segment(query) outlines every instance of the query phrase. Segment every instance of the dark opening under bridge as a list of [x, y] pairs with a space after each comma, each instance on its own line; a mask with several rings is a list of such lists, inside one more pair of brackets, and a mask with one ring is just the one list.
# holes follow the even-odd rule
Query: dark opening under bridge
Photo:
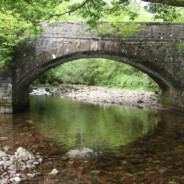
[[33, 43], [27, 42], [27, 44], [18, 48], [14, 58], [15, 65], [11, 68], [0, 68], [0, 113], [17, 112], [25, 108], [29, 103], [29, 85], [41, 74], [46, 71], [63, 63], [74, 60], [84, 58], [104, 58], [122, 62], [131, 65], [147, 74], [159, 85], [160, 89], [159, 99], [161, 103], [168, 105], [180, 110], [184, 110], [184, 24], [174, 23], [176, 24], [162, 23], [140, 23], [142, 29], [140, 32], [136, 32], [133, 36], [125, 40], [121, 40], [121, 37], [115, 36], [94, 36], [94, 34], [85, 32], [86, 24], [81, 22], [58, 22], [53, 26], [51, 27], [44, 23], [45, 32], [41, 34], [39, 39]]

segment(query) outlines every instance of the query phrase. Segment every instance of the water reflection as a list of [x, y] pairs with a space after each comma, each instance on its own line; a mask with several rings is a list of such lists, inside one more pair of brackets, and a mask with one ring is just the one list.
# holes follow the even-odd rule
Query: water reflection
[[61, 99], [54, 97], [46, 96], [42, 97], [32, 97], [31, 102], [31, 119], [36, 122], [40, 132], [44, 134], [47, 137], [52, 138], [60, 144], [64, 145], [68, 148], [85, 147], [90, 147], [99, 150], [112, 148], [129, 143], [146, 134], [149, 130], [154, 128], [158, 124], [157, 110], [147, 110], [129, 109], [118, 106], [111, 106], [97, 105], [76, 101], [69, 99]]

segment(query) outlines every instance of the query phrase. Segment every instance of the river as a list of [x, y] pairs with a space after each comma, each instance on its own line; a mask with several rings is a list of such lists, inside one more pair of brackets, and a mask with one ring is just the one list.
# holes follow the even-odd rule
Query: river
[[[126, 107], [115, 105], [92, 104], [85, 102], [76, 101], [69, 98], [62, 98], [42, 95], [44, 96], [31, 96], [30, 110], [14, 115], [0, 115], [0, 137], [6, 137], [6, 140], [0, 140], [1, 147], [9, 147], [8, 152], [12, 153], [20, 146], [25, 148], [36, 155], [41, 155], [45, 161], [39, 165], [35, 169], [41, 173], [40, 175], [22, 183], [67, 184], [65, 183], [78, 184], [87, 184], [136, 183], [184, 183], [184, 179], [183, 175], [184, 169], [184, 114], [177, 112], [152, 109], [147, 110]], [[88, 159], [68, 158], [65, 153], [72, 149], [82, 149], [89, 148], [96, 153], [95, 158]], [[55, 168], [60, 172], [55, 176], [51, 176], [47, 174]]]

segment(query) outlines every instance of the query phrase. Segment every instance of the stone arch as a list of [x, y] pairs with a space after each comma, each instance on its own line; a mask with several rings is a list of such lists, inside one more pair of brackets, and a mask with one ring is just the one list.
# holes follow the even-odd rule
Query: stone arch
[[[160, 100], [165, 104], [176, 107], [178, 109], [184, 109], [184, 78], [183, 80], [184, 72], [184, 54], [180, 50], [183, 42], [184, 34], [183, 30], [184, 24], [152, 23], [140, 23], [141, 32], [137, 32], [131, 37], [125, 40], [123, 40], [121, 36], [113, 35], [103, 35], [95, 36], [95, 29], [90, 33], [86, 32], [87, 25], [83, 22], [57, 22], [55, 27], [48, 26], [48, 24], [43, 22], [44, 31], [40, 36], [38, 40], [33, 43], [27, 42], [27, 44], [18, 48], [14, 58], [15, 64], [13, 68], [13, 88], [12, 92], [13, 100], [13, 106], [14, 112], [19, 111], [29, 102], [28, 87], [40, 74], [60, 64], [78, 59], [87, 58], [105, 58], [125, 63], [131, 65], [149, 75], [160, 87]], [[103, 23], [103, 25], [108, 27], [108, 23]]]
[[25, 75], [23, 79], [19, 81], [20, 86], [28, 87], [29, 85], [43, 73], [59, 65], [75, 60], [89, 58], [99, 58], [108, 59], [121, 62], [127, 64], [136, 68], [140, 70], [144, 73], [145, 73], [157, 83], [162, 90], [167, 89], [173, 85], [167, 80], [162, 75], [164, 71], [162, 71], [158, 68], [152, 63], [148, 65], [145, 63], [137, 62], [137, 59], [124, 57], [120, 54], [111, 52], [106, 53], [108, 52], [98, 51], [100, 52], [94, 51], [87, 51], [83, 52], [78, 52], [74, 53], [64, 56], [59, 57], [44, 63], [44, 64], [37, 67], [32, 70], [27, 74]]
[[[45, 21], [43, 24], [44, 32], [40, 35], [39, 39], [34, 42], [27, 41], [23, 46], [19, 45], [14, 55], [14, 65], [7, 70], [0, 71], [0, 78], [2, 79], [0, 82], [0, 112], [7, 112], [12, 112], [12, 106], [14, 112], [21, 111], [29, 103], [29, 93], [28, 86], [42, 73], [60, 64], [74, 60], [84, 58], [105, 58], [125, 63], [135, 67], [147, 74], [160, 85], [161, 92], [159, 97], [162, 103], [170, 106], [178, 110], [184, 110], [184, 52], [183, 48], [184, 34], [184, 24], [176, 23], [172, 24], [168, 23], [139, 23], [141, 31], [137, 32], [129, 38], [123, 40], [122, 35], [96, 35], [96, 30], [91, 30], [91, 33], [85, 31], [87, 27], [86, 22], [72, 22], [62, 21], [60, 22], [52, 22], [53, 26], [48, 25]], [[108, 28], [110, 28], [108, 24], [104, 22], [101, 23]]]

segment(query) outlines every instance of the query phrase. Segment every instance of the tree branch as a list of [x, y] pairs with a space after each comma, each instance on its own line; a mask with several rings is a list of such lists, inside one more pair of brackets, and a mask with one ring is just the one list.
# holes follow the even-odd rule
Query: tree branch
[[[73, 12], [74, 12], [79, 9], [83, 7], [84, 5], [85, 7], [85, 3], [86, 5], [89, 0], [87, 0], [85, 1], [79, 6], [66, 12], [59, 14], [55, 14], [50, 16], [47, 20], [49, 20], [51, 18], [56, 16], [57, 17], [63, 16], [63, 15], [72, 13]], [[46, 21], [45, 19], [44, 21]]]
[[184, 7], [184, 0], [144, 0], [142, 1], [149, 2], [157, 3], [164, 4], [178, 7]]

